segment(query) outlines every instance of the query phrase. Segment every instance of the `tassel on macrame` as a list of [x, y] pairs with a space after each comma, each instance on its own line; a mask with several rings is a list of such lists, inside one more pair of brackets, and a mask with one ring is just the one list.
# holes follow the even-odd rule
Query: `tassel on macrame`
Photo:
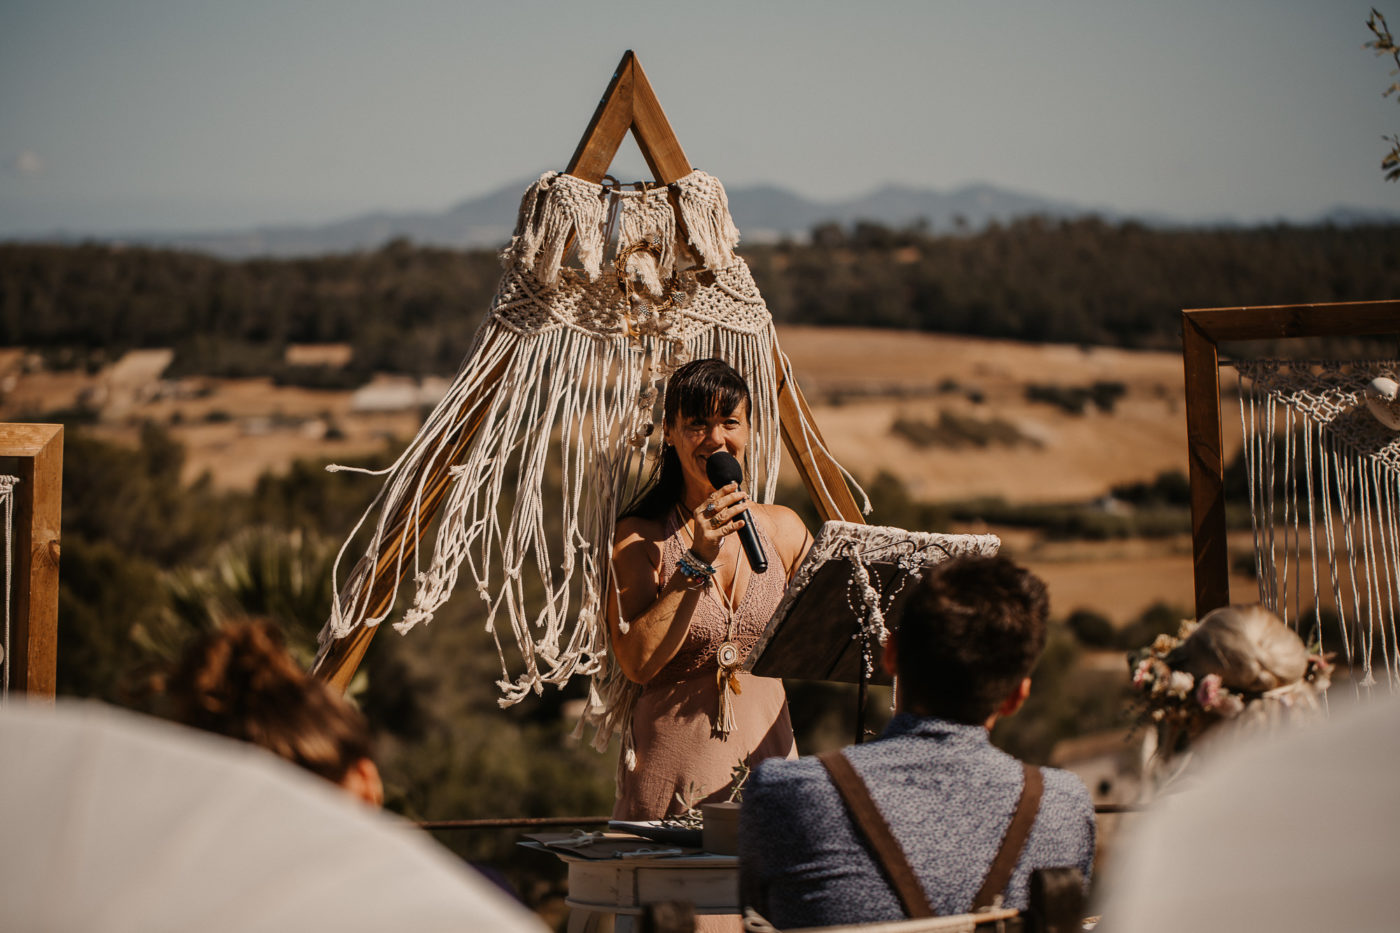
[[743, 693], [736, 673], [722, 668], [717, 671], [718, 703], [717, 713], [712, 728], [712, 733], [716, 738], [727, 739], [736, 727], [733, 697]]
[[571, 239], [580, 264], [591, 281], [599, 279], [605, 243], [604, 228], [607, 209], [600, 187], [566, 174], [547, 172], [528, 189], [523, 199], [514, 236], [505, 253], [506, 263], [534, 273], [539, 282], [547, 288], [555, 286]]
[[738, 245], [740, 234], [731, 217], [725, 191], [717, 179], [702, 172], [694, 172], [676, 181], [681, 219], [686, 228], [688, 239], [707, 267], [714, 269], [725, 268], [735, 260], [733, 249]]

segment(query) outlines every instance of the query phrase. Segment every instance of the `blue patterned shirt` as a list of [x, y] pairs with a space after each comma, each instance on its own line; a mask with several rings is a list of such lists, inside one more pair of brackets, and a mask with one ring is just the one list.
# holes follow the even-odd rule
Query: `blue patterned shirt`
[[[939, 916], [968, 912], [1000, 845], [1025, 782], [1021, 762], [991, 745], [985, 727], [899, 713], [878, 740], [844, 750], [867, 787]], [[903, 919], [904, 911], [862, 836], [856, 831], [826, 770], [814, 757], [791, 760], [769, 759], [758, 765], [745, 787], [738, 836], [743, 901], [780, 928], [850, 924]], [[1031, 871], [1040, 868], [1077, 866], [1088, 883], [1095, 847], [1094, 811], [1087, 788], [1074, 774], [1043, 767], [1044, 791], [1036, 821], [1007, 889], [1006, 907], [1025, 908]]]

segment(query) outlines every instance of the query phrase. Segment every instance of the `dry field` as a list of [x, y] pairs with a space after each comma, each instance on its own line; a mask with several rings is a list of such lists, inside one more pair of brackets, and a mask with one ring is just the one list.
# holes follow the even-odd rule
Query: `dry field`
[[[1178, 354], [1016, 343], [892, 331], [787, 327], [778, 334], [832, 452], [852, 473], [867, 480], [883, 469], [898, 476], [916, 499], [948, 500], [997, 495], [1010, 502], [1085, 501], [1102, 496], [1116, 483], [1151, 479], [1164, 470], [1186, 470], [1181, 364]], [[384, 454], [388, 442], [410, 438], [422, 415], [417, 404], [395, 410], [368, 410], [366, 394], [275, 387], [267, 380], [159, 380], [170, 352], [158, 350], [136, 352], [96, 374], [42, 372], [19, 350], [0, 351], [0, 420], [83, 405], [101, 412], [95, 431], [117, 441], [134, 442], [140, 422], [151, 419], [166, 426], [188, 448], [187, 478], [209, 473], [217, 486], [247, 490], [264, 471], [284, 469], [297, 458], [341, 459]], [[1057, 544], [996, 528], [1010, 550], [1048, 578], [1058, 613], [1084, 605], [1124, 621], [1158, 599], [1186, 607], [1192, 601], [1189, 540]], [[944, 412], [974, 423], [1005, 422], [1023, 439], [1014, 446], [961, 447], [917, 446], [891, 430], [897, 418], [935, 424]], [[1028, 384], [1083, 388], [1097, 382], [1121, 382], [1124, 392], [1110, 414], [1089, 406], [1080, 416], [1025, 397]], [[405, 380], [381, 377], [368, 395], [412, 394], [414, 387]], [[1237, 446], [1225, 406], [1227, 456]], [[343, 360], [343, 352], [328, 347], [320, 357]]]

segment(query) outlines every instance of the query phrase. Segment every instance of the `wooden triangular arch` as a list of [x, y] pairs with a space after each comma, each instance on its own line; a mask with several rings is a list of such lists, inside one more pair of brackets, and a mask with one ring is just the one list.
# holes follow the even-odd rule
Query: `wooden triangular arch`
[[[567, 173], [594, 183], [602, 181], [626, 133], [630, 130], [657, 181], [669, 185], [693, 171], [633, 51], [626, 51], [568, 166]], [[780, 428], [784, 443], [823, 520], [864, 521], [839, 467], [829, 454], [785, 357], [775, 342], [772, 349], [777, 377]], [[410, 573], [419, 535], [405, 533], [410, 529], [422, 529], [432, 521], [448, 490], [451, 468], [462, 461], [479, 426], [479, 420], [463, 424], [454, 444], [426, 466], [427, 481], [415, 505], [410, 499], [389, 522], [389, 531], [373, 574], [357, 585], [368, 589], [368, 618], [384, 614], [393, 598], [402, 574]], [[350, 634], [323, 647], [313, 666], [313, 673], [340, 689], [347, 687], [378, 627], [363, 625]], [[501, 373], [498, 369], [459, 409], [459, 422], [495, 389]]]

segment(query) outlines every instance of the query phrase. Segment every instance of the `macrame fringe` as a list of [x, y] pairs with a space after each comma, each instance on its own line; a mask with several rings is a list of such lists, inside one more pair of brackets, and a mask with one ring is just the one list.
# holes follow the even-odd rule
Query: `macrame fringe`
[[724, 268], [734, 261], [733, 249], [738, 245], [740, 234], [733, 222], [729, 211], [726, 193], [717, 179], [698, 170], [676, 181], [680, 213], [691, 244], [699, 254], [705, 265], [711, 268]]
[[[1255, 562], [1260, 602], [1296, 629], [1329, 598], [1338, 617], [1343, 653], [1349, 666], [1359, 667], [1358, 692], [1377, 686], [1375, 667], [1379, 657], [1391, 693], [1400, 692], [1400, 643], [1395, 622], [1400, 610], [1400, 435], [1377, 420], [1366, 406], [1366, 388], [1377, 375], [1392, 378], [1400, 368], [1398, 361], [1309, 361], [1239, 360], [1234, 364], [1241, 377], [1240, 406]], [[1306, 641], [1315, 634], [1320, 652], [1332, 651], [1319, 625], [1315, 632], [1299, 631]]]

